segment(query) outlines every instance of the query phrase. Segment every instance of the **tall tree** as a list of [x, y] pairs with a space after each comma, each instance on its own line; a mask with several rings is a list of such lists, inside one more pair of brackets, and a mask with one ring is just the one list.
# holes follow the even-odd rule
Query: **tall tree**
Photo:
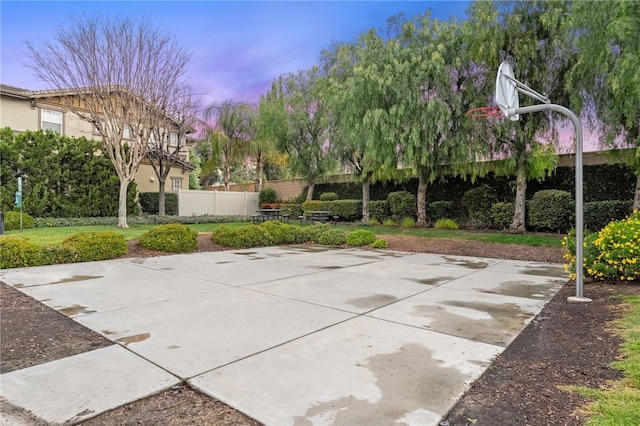
[[571, 2], [570, 7], [570, 18], [567, 22], [568, 46], [578, 54], [566, 79], [570, 88], [574, 107], [580, 110], [586, 109], [594, 113], [597, 119], [591, 126], [602, 133], [605, 147], [619, 146], [618, 142], [622, 142], [622, 147], [632, 147], [635, 151], [629, 160], [630, 166], [635, 170], [637, 177], [633, 206], [634, 210], [640, 210], [640, 102], [640, 8], [640, 2], [615, 0], [604, 2]]
[[[472, 5], [466, 25], [474, 37], [469, 49], [475, 57], [475, 62], [494, 78], [499, 62], [506, 60], [512, 65], [517, 78], [535, 90], [546, 94], [555, 104], [568, 104], [567, 92], [563, 84], [563, 75], [568, 71], [572, 58], [561, 46], [562, 23], [567, 11], [567, 2], [538, 0], [523, 2], [477, 2]], [[510, 228], [512, 232], [526, 232], [525, 202], [528, 178], [541, 178], [554, 169], [557, 163], [555, 144], [558, 138], [556, 124], [566, 118], [550, 113], [521, 114], [519, 122], [488, 123], [484, 128], [480, 122], [481, 136], [489, 145], [492, 158], [505, 161], [499, 162], [497, 172], [504, 175], [514, 175], [516, 180], [515, 211]], [[525, 96], [520, 96], [520, 106], [537, 102]], [[493, 95], [495, 87], [490, 84], [487, 91], [488, 97]]]
[[50, 85], [52, 89], [69, 89], [66, 106], [72, 112], [93, 124], [102, 137], [104, 149], [114, 166], [120, 181], [118, 227], [128, 227], [126, 217], [126, 195], [129, 184], [134, 180], [137, 169], [148, 152], [151, 133], [162, 118], [162, 105], [170, 105], [183, 76], [191, 54], [176, 43], [173, 37], [164, 34], [144, 21], [134, 21], [128, 18], [109, 18], [97, 15], [89, 18], [71, 18], [68, 28], [59, 28], [52, 41], [47, 41], [37, 44], [27, 43], [36, 76]]
[[195, 131], [195, 109], [192, 100], [191, 90], [187, 87], [175, 88], [180, 91], [175, 96], [171, 96], [172, 103], [157, 106], [162, 109], [161, 117], [156, 127], [151, 130], [150, 147], [146, 155], [146, 159], [150, 162], [158, 180], [158, 215], [165, 215], [165, 195], [166, 181], [173, 166], [178, 166], [185, 170], [192, 170], [196, 168], [187, 162], [186, 157], [187, 135]]
[[255, 132], [253, 128], [254, 124], [252, 107], [247, 103], [228, 101], [213, 103], [206, 108], [204, 114], [205, 120], [208, 124], [208, 138], [214, 149], [220, 150], [223, 170], [224, 191], [229, 191], [229, 185], [231, 177], [231, 169], [238, 161], [243, 161], [248, 152], [249, 143]]
[[309, 186], [306, 199], [312, 199], [315, 184], [318, 179], [333, 171], [335, 161], [331, 154], [331, 142], [329, 138], [329, 129], [328, 108], [323, 95], [322, 80], [318, 67], [307, 70], [301, 71], [283, 76], [281, 85], [274, 82], [272, 89], [265, 98], [267, 104], [264, 111], [267, 115], [264, 131], [275, 141], [278, 148], [288, 154], [290, 163], [294, 172], [306, 180]]

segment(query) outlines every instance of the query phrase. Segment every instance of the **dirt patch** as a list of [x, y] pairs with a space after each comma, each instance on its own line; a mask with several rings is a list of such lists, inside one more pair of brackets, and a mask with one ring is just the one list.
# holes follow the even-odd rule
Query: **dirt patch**
[[[618, 355], [619, 338], [609, 331], [608, 322], [618, 317], [620, 300], [613, 296], [617, 294], [640, 294], [640, 285], [585, 285], [585, 295], [595, 300], [589, 304], [567, 304], [566, 297], [575, 294], [575, 288], [568, 283], [559, 292], [470, 389], [442, 423], [450, 426], [512, 424], [535, 425], [580, 425], [583, 421], [573, 412], [586, 401], [577, 395], [560, 389], [561, 385], [582, 385], [597, 387], [620, 375], [608, 366]], [[2, 314], [0, 318], [2, 331], [0, 372], [7, 372], [107, 346], [113, 343], [56, 311], [4, 284], [0, 284]], [[241, 426], [255, 426], [259, 423], [217, 400], [182, 385], [102, 414], [83, 423], [89, 425], [190, 425], [195, 424]], [[384, 235], [391, 250], [562, 263], [562, 249], [456, 240]], [[165, 254], [146, 250], [131, 240], [127, 257], [151, 257]], [[199, 252], [223, 250], [210, 241], [209, 234], [199, 234]], [[0, 406], [0, 412], [10, 412], [28, 418], [28, 414], [3, 402]], [[46, 424], [31, 418], [30, 424]]]

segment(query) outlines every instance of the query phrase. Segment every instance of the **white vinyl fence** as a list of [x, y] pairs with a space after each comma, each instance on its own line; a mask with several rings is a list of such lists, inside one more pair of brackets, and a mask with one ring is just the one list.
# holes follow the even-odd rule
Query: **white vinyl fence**
[[220, 216], [235, 215], [241, 215], [248, 216], [254, 214], [259, 207], [259, 193], [253, 192], [236, 192], [214, 191], [190, 190], [178, 190], [178, 214], [182, 216], [203, 215], [207, 214]]

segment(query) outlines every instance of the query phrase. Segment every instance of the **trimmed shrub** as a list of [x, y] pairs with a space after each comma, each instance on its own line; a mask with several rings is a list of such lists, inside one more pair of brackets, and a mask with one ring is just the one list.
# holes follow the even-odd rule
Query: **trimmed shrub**
[[182, 253], [191, 252], [198, 248], [197, 235], [195, 231], [183, 224], [167, 224], [160, 225], [151, 229], [140, 236], [139, 241], [140, 246], [148, 249], [170, 253]]
[[280, 207], [282, 209], [282, 213], [287, 214], [288, 214], [293, 218], [297, 218], [303, 214], [303, 212], [301, 204], [289, 203], [282, 203], [281, 202]]
[[388, 194], [387, 201], [388, 201], [391, 214], [398, 217], [415, 216], [417, 212], [417, 205], [416, 196], [406, 191], [396, 191]]
[[575, 220], [575, 204], [572, 196], [569, 192], [558, 190], [543, 190], [535, 193], [529, 203], [528, 222], [531, 227], [538, 231], [565, 232], [572, 228]]
[[[159, 212], [159, 196], [157, 192], [145, 192], [143, 193], [139, 193], [139, 202], [142, 212], [148, 214], [157, 215]], [[165, 214], [167, 215], [174, 216], [178, 214], [178, 194], [171, 192], [165, 192]]]
[[277, 245], [282, 244], [300, 244], [306, 242], [308, 239], [308, 233], [302, 228], [288, 224], [284, 224], [278, 221], [266, 221], [259, 225], [261, 228], [265, 229], [272, 238], [273, 244]]
[[225, 225], [222, 225], [214, 230], [211, 237], [213, 242], [222, 246], [232, 248], [245, 248], [267, 246], [274, 244], [272, 238], [266, 230], [257, 225], [247, 225], [235, 228], [231, 228]]
[[338, 194], [334, 192], [325, 192], [321, 194], [320, 195], [319, 200], [322, 201], [335, 201], [339, 199]]
[[[208, 224], [238, 222], [249, 222], [253, 219], [248, 216], [221, 216], [205, 215], [183, 216], [170, 216], [147, 215], [143, 216], [130, 216], [126, 218], [129, 225], [156, 225], [173, 223], [192, 224]], [[52, 227], [105, 225], [114, 226], [117, 224], [117, 217], [78, 217], [76, 218], [34, 218], [36, 228]]]
[[112, 259], [125, 255], [128, 251], [127, 243], [123, 235], [114, 232], [107, 231], [103, 232], [84, 232], [72, 235], [63, 241], [62, 246], [77, 251], [77, 262], [85, 262]]
[[261, 205], [264, 203], [276, 203], [277, 199], [277, 195], [276, 191], [272, 188], [265, 188], [260, 191], [259, 196], [259, 204]]
[[412, 217], [403, 217], [400, 223], [400, 227], [405, 228], [415, 228], [416, 226], [416, 222], [414, 218]]
[[427, 204], [427, 216], [433, 220], [454, 217], [455, 213], [454, 203], [450, 201], [435, 201]]
[[584, 203], [584, 224], [586, 228], [592, 231], [597, 231], [603, 228], [612, 221], [617, 220], [621, 220], [627, 217], [631, 211], [633, 202], [629, 201], [610, 200], [608, 201], [599, 201]]
[[[61, 264], [74, 263], [78, 261], [78, 254], [74, 247], [60, 244], [49, 244], [39, 248], [37, 263], [38, 265], [44, 265]], [[36, 263], [31, 263], [31, 266], [35, 266]]]
[[351, 232], [346, 236], [346, 243], [351, 246], [361, 246], [371, 244], [377, 239], [373, 231], [362, 229], [358, 229]]
[[488, 185], [484, 184], [465, 192], [462, 201], [469, 218], [478, 221], [484, 222], [488, 226], [491, 220], [492, 206], [497, 200], [496, 190]]
[[493, 224], [495, 228], [502, 229], [506, 229], [512, 223], [515, 212], [515, 206], [513, 202], [499, 202], [493, 204], [491, 208], [491, 215]]
[[334, 228], [330, 228], [323, 232], [321, 236], [319, 237], [318, 242], [323, 245], [340, 245], [346, 243], [346, 232], [342, 230]]
[[315, 223], [315, 224], [306, 228], [306, 230], [308, 237], [308, 241], [319, 242], [320, 236], [327, 230], [331, 229], [331, 225], [327, 223], [324, 224], [320, 223]]
[[370, 218], [379, 221], [377, 222], [382, 222], [391, 215], [391, 210], [390, 212], [389, 204], [387, 200], [376, 200], [374, 201], [369, 201], [368, 205], [369, 209]]
[[[12, 211], [8, 211], [4, 213], [4, 229], [7, 231], [16, 230], [20, 229], [20, 210], [14, 210]], [[34, 228], [34, 218], [25, 212], [22, 212], [22, 228], [27, 229]]]
[[[586, 235], [584, 239], [584, 275], [600, 281], [616, 280], [627, 281], [640, 281], [640, 212], [635, 212], [626, 219], [612, 222], [607, 225], [598, 232]], [[576, 249], [575, 232], [570, 232], [562, 242], [569, 252], [564, 256], [569, 262], [564, 266], [570, 273], [570, 279], [576, 280]]]
[[348, 200], [326, 201], [317, 201], [313, 200], [311, 201], [305, 201], [302, 205], [302, 209], [305, 211], [330, 211], [332, 215], [338, 215], [342, 221], [355, 221], [361, 219], [362, 215], [362, 200]]
[[39, 247], [25, 238], [14, 236], [0, 235], [0, 268], [13, 268], [29, 266], [33, 266], [33, 261], [38, 258]]
[[448, 229], [453, 230], [458, 229], [458, 224], [452, 219], [445, 218], [441, 219], [438, 219], [435, 223], [434, 227], [437, 229]]
[[378, 239], [374, 241], [371, 246], [376, 249], [383, 249], [388, 247], [388, 243], [386, 240], [382, 239]]

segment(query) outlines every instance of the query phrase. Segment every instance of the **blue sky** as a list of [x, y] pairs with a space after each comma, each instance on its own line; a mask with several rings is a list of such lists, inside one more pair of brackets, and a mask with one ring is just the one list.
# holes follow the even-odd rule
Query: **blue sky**
[[261, 94], [265, 94], [274, 79], [283, 74], [309, 68], [317, 63], [321, 49], [329, 46], [332, 41], [351, 41], [369, 28], [384, 28], [388, 18], [402, 12], [410, 18], [431, 9], [434, 17], [445, 20], [451, 17], [463, 18], [470, 2], [464, 1], [185, 1], [108, 1], [2, 1], [0, 3], [0, 46], [1, 50], [0, 83], [34, 90], [49, 88], [46, 84], [37, 80], [32, 74], [27, 63], [25, 43], [28, 39], [36, 43], [53, 37], [57, 28], [66, 26], [71, 15], [79, 16], [96, 12], [144, 18], [167, 33], [174, 36], [179, 43], [194, 52], [187, 73], [189, 83], [199, 95], [202, 104], [230, 99], [237, 101], [257, 102]]

